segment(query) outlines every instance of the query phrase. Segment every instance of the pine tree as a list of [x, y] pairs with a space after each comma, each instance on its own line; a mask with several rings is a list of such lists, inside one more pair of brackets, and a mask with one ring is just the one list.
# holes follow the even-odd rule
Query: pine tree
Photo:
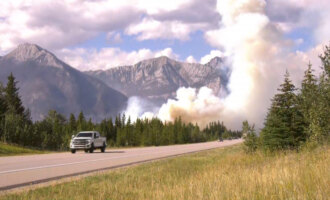
[[8, 80], [7, 85], [5, 89], [5, 99], [7, 107], [7, 112], [8, 112], [22, 116], [24, 116], [24, 112], [25, 110], [22, 104], [22, 102], [19, 96], [18, 92], [19, 88], [17, 86], [18, 81], [15, 81], [15, 78], [11, 72], [10, 76], [8, 76]]
[[77, 129], [78, 131], [82, 131], [86, 129], [86, 122], [85, 117], [83, 111], [81, 111], [78, 116], [77, 125]]
[[309, 137], [313, 135], [313, 129], [311, 126], [312, 119], [313, 117], [313, 113], [316, 108], [317, 107], [319, 94], [317, 88], [317, 82], [316, 78], [313, 73], [310, 62], [308, 66], [308, 67], [304, 74], [304, 78], [302, 82], [301, 89], [301, 91], [298, 97], [299, 97], [299, 105], [303, 114], [306, 125], [304, 128], [305, 134]]
[[275, 96], [272, 100], [272, 104], [266, 117], [265, 126], [262, 131], [262, 138], [263, 144], [266, 149], [273, 150], [279, 149], [294, 148], [299, 146], [300, 142], [305, 140], [304, 130], [304, 126], [305, 126], [302, 113], [299, 108], [296, 94], [295, 93], [296, 88], [292, 83], [289, 77], [289, 73], [286, 71], [284, 82], [278, 90], [280, 93], [275, 95]]
[[132, 136], [134, 135], [133, 130], [132, 123], [131, 125], [131, 120], [130, 115], [127, 120], [127, 122], [125, 126], [125, 131], [127, 144], [130, 146], [132, 146], [133, 140]]
[[321, 55], [319, 56], [322, 62], [324, 74], [327, 80], [328, 78], [329, 80], [330, 74], [330, 44], [329, 46], [325, 46], [324, 52], [323, 55]]
[[247, 153], [251, 153], [256, 151], [258, 146], [258, 138], [255, 132], [255, 130], [254, 125], [250, 126], [248, 122], [249, 121], [243, 121], [242, 130], [244, 137], [244, 142], [245, 148], [244, 148]]
[[108, 134], [106, 135], [108, 142], [109, 140], [109, 144], [114, 143], [115, 143], [116, 139], [116, 132], [113, 122], [112, 118], [110, 117], [108, 121], [107, 120]]
[[88, 120], [86, 129], [89, 130], [94, 130], [94, 125], [91, 118], [88, 119], [90, 120]]
[[7, 110], [7, 108], [5, 98], [5, 89], [2, 84], [0, 81], [0, 120], [2, 116], [3, 117]]
[[329, 116], [330, 110], [330, 67], [330, 45], [325, 47], [323, 55], [319, 55], [322, 62], [323, 71], [320, 77], [318, 88], [319, 95], [318, 96], [318, 103], [316, 109], [313, 109], [311, 125], [311, 129], [313, 130], [313, 134], [312, 138], [316, 141], [320, 143], [329, 142], [330, 138], [330, 114]]
[[12, 73], [8, 77], [8, 81], [6, 86], [4, 90], [4, 98], [6, 109], [5, 115], [3, 117], [3, 139], [6, 143], [6, 141], [20, 144], [25, 143], [25, 141], [21, 141], [25, 138], [25, 131], [29, 129], [27, 126], [31, 125], [32, 123], [30, 116], [30, 112], [23, 107], [22, 102], [18, 93], [19, 89], [17, 86], [18, 81], [15, 81], [15, 78]]
[[5, 90], [1, 82], [0, 83], [0, 138], [1, 140], [4, 134], [4, 130], [5, 116], [6, 111], [7, 113], [7, 108], [5, 98]]
[[72, 133], [76, 132], [77, 128], [77, 124], [75, 116], [72, 112], [70, 115], [69, 122], [69, 130], [70, 134], [74, 134]]

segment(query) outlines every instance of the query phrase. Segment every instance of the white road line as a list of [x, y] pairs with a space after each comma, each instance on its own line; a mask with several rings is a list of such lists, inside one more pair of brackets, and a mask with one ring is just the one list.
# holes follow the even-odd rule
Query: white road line
[[[25, 168], [12, 170], [2, 171], [0, 173], [1, 174], [11, 173], [24, 171], [40, 169], [47, 168], [57, 167], [70, 165], [87, 163], [92, 162], [108, 160], [112, 160], [116, 159], [132, 157], [136, 157], [145, 155], [149, 155], [162, 153], [167, 152], [174, 152], [178, 150], [173, 150], [171, 151], [162, 151], [158, 152], [141, 154], [135, 155], [124, 156], [107, 158], [96, 159], [92, 160], [75, 162], [59, 164], [49, 165], [47, 165], [36, 167]], [[192, 150], [204, 150], [216, 147], [218, 146], [214, 146], [207, 148], [203, 149], [187, 148], [183, 149], [179, 149], [179, 151]], [[165, 156], [169, 156], [171, 155], [167, 155]], [[186, 153], [184, 152], [183, 152], [181, 153]], [[219, 147], [221, 147], [220, 145]]]

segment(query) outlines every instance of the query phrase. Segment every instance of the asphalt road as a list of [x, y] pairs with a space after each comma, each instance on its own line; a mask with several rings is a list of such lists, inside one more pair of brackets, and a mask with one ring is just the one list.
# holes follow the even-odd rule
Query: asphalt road
[[100, 150], [95, 150], [93, 154], [79, 151], [75, 154], [67, 153], [56, 153], [37, 155], [16, 156], [6, 157], [0, 157], [0, 190], [5, 190], [38, 183], [45, 182], [71, 176], [83, 174], [106, 169], [116, 168], [129, 165], [169, 157], [189, 153], [232, 145], [243, 142], [239, 139], [237, 140], [227, 140], [223, 142], [213, 142], [179, 145], [155, 147], [132, 148], [126, 149], [112, 149], [108, 150], [104, 153], [100, 153]]

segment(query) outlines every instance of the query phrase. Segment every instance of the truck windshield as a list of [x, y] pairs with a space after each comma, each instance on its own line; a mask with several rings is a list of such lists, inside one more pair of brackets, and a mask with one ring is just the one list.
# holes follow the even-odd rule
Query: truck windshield
[[92, 137], [92, 133], [80, 133], [75, 137]]

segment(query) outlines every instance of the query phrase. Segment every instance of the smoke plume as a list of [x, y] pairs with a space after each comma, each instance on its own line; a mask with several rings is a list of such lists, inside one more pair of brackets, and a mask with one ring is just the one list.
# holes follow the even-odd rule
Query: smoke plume
[[224, 121], [226, 125], [232, 128], [239, 128], [243, 119], [248, 119], [254, 122], [261, 122], [267, 107], [271, 95], [278, 84], [277, 76], [272, 76], [272, 74], [279, 74], [279, 68], [275, 67], [280, 54], [280, 50], [284, 46], [280, 33], [269, 23], [269, 19], [264, 12], [265, 2], [257, 0], [234, 1], [228, 0], [218, 1], [217, 8], [222, 17], [221, 28], [217, 30], [206, 32], [206, 39], [217, 48], [223, 50], [227, 61], [227, 65], [231, 66], [231, 74], [228, 85], [229, 95], [222, 99], [212, 94], [211, 90], [206, 88], [201, 88], [198, 92], [194, 89], [180, 88], [177, 93], [177, 100], [170, 100], [161, 107], [157, 116], [164, 120], [172, 120], [181, 115], [182, 120], [197, 123], [202, 126], [211, 121], [219, 120]]
[[266, 1], [260, 0], [218, 0], [217, 5], [217, 9], [222, 17], [219, 29], [206, 32], [205, 37], [210, 44], [222, 51], [226, 59], [226, 65], [231, 66], [231, 73], [228, 86], [229, 93], [225, 98], [220, 98], [209, 89], [204, 87], [198, 91], [192, 88], [178, 88], [176, 100], [170, 99], [166, 104], [162, 105], [157, 114], [147, 116], [157, 116], [163, 120], [167, 121], [171, 121], [180, 116], [184, 122], [188, 122], [197, 123], [203, 127], [209, 122], [219, 120], [224, 121], [226, 125], [231, 128], [240, 128], [242, 121], [246, 119], [255, 124], [260, 128], [261, 127], [272, 97], [282, 80], [286, 69], [290, 72], [295, 84], [300, 80], [307, 65], [299, 66], [291, 62], [299, 60], [296, 54], [290, 52], [292, 41], [283, 38], [282, 33], [275, 24], [270, 21], [265, 12]]

